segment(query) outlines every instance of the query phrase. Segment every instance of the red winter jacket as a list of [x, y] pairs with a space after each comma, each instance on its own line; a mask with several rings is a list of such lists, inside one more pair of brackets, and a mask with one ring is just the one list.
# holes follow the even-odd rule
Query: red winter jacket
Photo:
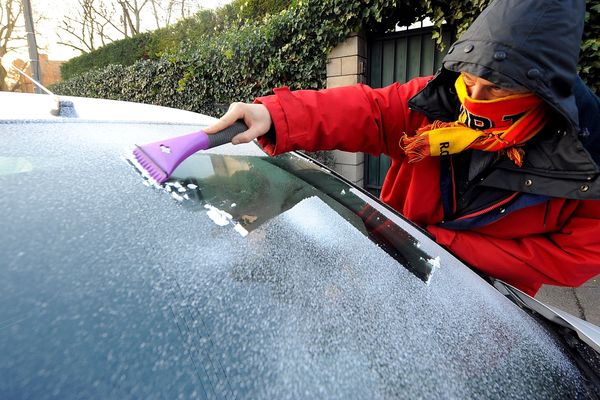
[[275, 89], [275, 95], [263, 97], [256, 100], [267, 107], [271, 115], [276, 133], [275, 145], [262, 136], [260, 143], [272, 155], [300, 149], [311, 151], [336, 149], [378, 155], [382, 153], [391, 157], [392, 163], [383, 185], [381, 199], [412, 221], [429, 231], [438, 243], [444, 246], [468, 264], [493, 277], [500, 278], [533, 296], [543, 284], [570, 286], [578, 286], [600, 273], [600, 201], [553, 198], [546, 202], [515, 211], [485, 226], [468, 230], [454, 230], [442, 228], [444, 216], [440, 188], [440, 157], [429, 157], [412, 165], [405, 162], [405, 156], [398, 143], [403, 132], [411, 133], [428, 122], [425, 116], [408, 108], [407, 101], [421, 89], [430, 78], [417, 78], [405, 84], [395, 84], [378, 90], [364, 85], [358, 85], [319, 91], [291, 91], [286, 88]]

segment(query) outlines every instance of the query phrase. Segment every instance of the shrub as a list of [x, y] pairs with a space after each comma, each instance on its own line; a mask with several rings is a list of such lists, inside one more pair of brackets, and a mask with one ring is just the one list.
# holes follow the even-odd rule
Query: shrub
[[[333, 47], [359, 28], [379, 32], [393, 29], [396, 23], [407, 24], [427, 16], [440, 26], [444, 19], [463, 30], [488, 2], [483, 0], [458, 1], [408, 0], [296, 0], [285, 10], [237, 25], [209, 36], [203, 35], [185, 41], [177, 52], [166, 52], [156, 60], [141, 60], [129, 65], [114, 65], [101, 70], [94, 70], [54, 86], [56, 93], [136, 101], [185, 109], [212, 115], [220, 115], [231, 101], [249, 101], [258, 96], [268, 94], [273, 87], [288, 85], [292, 89], [324, 87], [327, 56]], [[587, 38], [584, 43], [582, 75], [595, 87], [599, 70], [597, 51], [597, 34], [590, 34], [598, 29], [598, 11], [594, 5], [588, 17]], [[459, 12], [464, 8], [470, 12]]]
[[253, 21], [261, 18], [265, 15], [276, 13], [288, 7], [292, 0], [236, 0], [216, 11], [210, 10], [201, 10], [191, 17], [179, 21], [173, 25], [150, 32], [142, 33], [129, 38], [118, 40], [91, 52], [83, 54], [64, 63], [61, 67], [61, 75], [64, 80], [70, 79], [79, 74], [84, 73], [93, 69], [102, 68], [112, 64], [117, 64], [128, 66], [142, 59], [158, 59], [165, 53], [177, 51], [181, 47], [193, 47], [193, 43], [200, 43], [208, 36], [213, 35], [217, 31], [226, 30], [231, 25], [239, 26], [244, 25], [245, 21]]
[[141, 59], [148, 59], [155, 55], [150, 53], [152, 36], [150, 33], [142, 33], [131, 38], [115, 41], [92, 52], [71, 59], [61, 65], [61, 76], [63, 80], [68, 80], [83, 72], [105, 67], [112, 64], [130, 65]]
[[586, 27], [584, 31], [580, 61], [580, 74], [590, 87], [594, 89], [596, 93], [600, 93], [600, 4], [593, 2], [588, 2], [588, 9], [586, 13]]

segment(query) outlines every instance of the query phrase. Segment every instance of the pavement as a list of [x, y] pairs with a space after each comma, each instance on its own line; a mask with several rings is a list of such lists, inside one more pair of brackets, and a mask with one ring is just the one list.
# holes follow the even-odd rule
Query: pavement
[[561, 309], [571, 314], [594, 324], [600, 327], [600, 276], [596, 276], [578, 288], [569, 288], [545, 285], [540, 290], [536, 295], [535, 298], [545, 303]]

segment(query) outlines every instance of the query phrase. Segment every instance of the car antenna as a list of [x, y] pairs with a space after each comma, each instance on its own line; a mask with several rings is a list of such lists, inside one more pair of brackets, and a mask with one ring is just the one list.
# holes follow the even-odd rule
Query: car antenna
[[69, 100], [63, 99], [59, 96], [55, 94], [48, 89], [39, 82], [23, 71], [14, 65], [10, 66], [16, 70], [16, 71], [29, 80], [35, 85], [47, 94], [53, 97], [55, 101], [55, 106], [49, 111], [53, 115], [63, 117], [77, 117], [74, 106], [73, 102]]

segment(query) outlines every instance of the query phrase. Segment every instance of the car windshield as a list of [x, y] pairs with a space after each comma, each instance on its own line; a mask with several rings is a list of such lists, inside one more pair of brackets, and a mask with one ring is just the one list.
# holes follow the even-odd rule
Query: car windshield
[[2, 236], [0, 252], [0, 398], [422, 398], [500, 398], [511, 397], [546, 398], [585, 397], [585, 383], [578, 370], [549, 333], [460, 263], [408, 226], [398, 226], [388, 212], [318, 166], [292, 154], [269, 159], [243, 146], [228, 146], [194, 156], [184, 162], [164, 188], [151, 188], [121, 157], [126, 147], [189, 131], [195, 127], [179, 125], [58, 123], [0, 123], [0, 197]]
[[[379, 246], [422, 280], [427, 281], [438, 262], [421, 250], [419, 242], [356, 194], [356, 189], [327, 173], [317, 166], [301, 159], [296, 155], [287, 154], [277, 157], [250, 157], [215, 154], [198, 153], [185, 161], [175, 172], [164, 188], [185, 207], [191, 210], [207, 211], [216, 223], [223, 224], [230, 221], [232, 226], [244, 236], [273, 218], [297, 206], [301, 208], [308, 203], [317, 208], [328, 208], [362, 232]], [[321, 229], [323, 216], [308, 212], [301, 217], [308, 234], [314, 229]], [[331, 223], [334, 227], [338, 220], [329, 217]], [[332, 240], [326, 237], [322, 240]]]

